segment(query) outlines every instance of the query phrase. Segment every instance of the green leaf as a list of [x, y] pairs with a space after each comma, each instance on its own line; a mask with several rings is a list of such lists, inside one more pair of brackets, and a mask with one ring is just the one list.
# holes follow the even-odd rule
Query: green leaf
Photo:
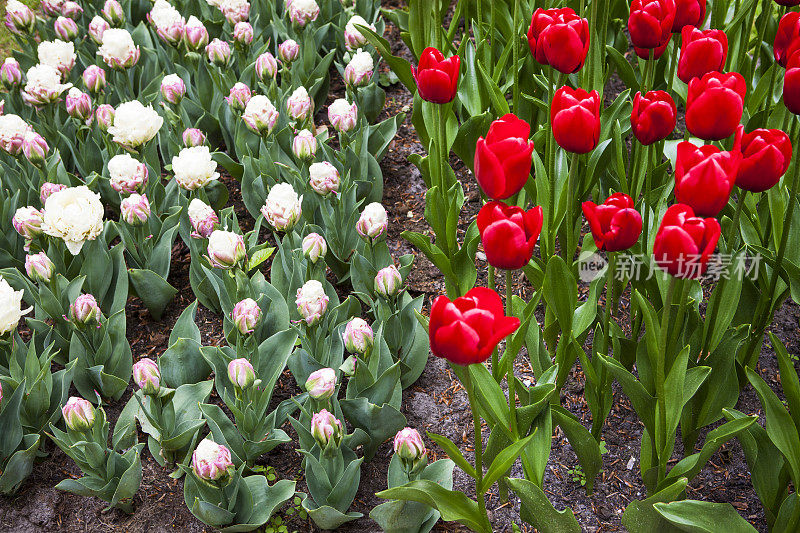
[[598, 443], [592, 435], [571, 413], [559, 406], [553, 406], [552, 411], [553, 421], [560, 426], [577, 456], [586, 477], [587, 490], [590, 494], [593, 489], [594, 480], [597, 474], [602, 468], [602, 458]]
[[498, 453], [487, 470], [483, 482], [483, 489], [487, 490], [497, 481], [506, 474], [519, 457], [521, 452], [528, 444], [534, 436], [535, 432], [526, 437], [515, 442]]
[[383, 499], [414, 501], [425, 504], [438, 510], [444, 521], [456, 521], [476, 531], [488, 532], [476, 502], [468, 498], [463, 492], [448, 490], [429, 480], [416, 480], [399, 487], [391, 488], [380, 492], [375, 495]]
[[527, 514], [526, 519], [542, 533], [581, 533], [581, 528], [569, 507], [561, 511], [556, 510], [550, 502], [541, 488], [534, 483], [525, 479], [511, 478], [507, 482], [512, 490], [518, 495], [522, 503], [523, 514]]
[[380, 53], [382, 58], [389, 66], [403, 84], [410, 92], [415, 93], [417, 89], [416, 83], [412, 74], [411, 64], [406, 60], [391, 53], [391, 45], [387, 40], [380, 36], [371, 29], [362, 25], [357, 25], [358, 29], [367, 39]]
[[467, 461], [454, 443], [448, 438], [444, 436], [428, 432], [427, 433], [428, 437], [435, 443], [441, 447], [450, 459], [472, 478], [476, 478], [476, 472], [474, 466]]
[[681, 478], [671, 485], [644, 500], [632, 501], [625, 510], [622, 517], [622, 524], [632, 533], [668, 533], [675, 530], [654, 508], [654, 503], [671, 502], [679, 498], [683, 493], [688, 482], [687, 478]]
[[716, 533], [722, 531], [729, 533], [749, 533], [758, 531], [739, 515], [735, 509], [728, 503], [716, 503], [694, 500], [685, 500], [669, 503], [655, 503], [653, 507], [664, 518], [682, 531], [690, 533]]

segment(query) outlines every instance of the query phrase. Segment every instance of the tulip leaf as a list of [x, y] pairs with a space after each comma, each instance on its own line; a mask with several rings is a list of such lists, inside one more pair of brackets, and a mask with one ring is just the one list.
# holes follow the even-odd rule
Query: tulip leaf
[[598, 443], [589, 431], [568, 411], [559, 406], [553, 406], [552, 411], [553, 420], [562, 430], [576, 454], [585, 474], [587, 491], [592, 492], [595, 477], [602, 467], [602, 457]]
[[507, 481], [512, 490], [517, 494], [521, 501], [523, 518], [534, 526], [540, 533], [581, 533], [581, 528], [574, 516], [572, 510], [568, 507], [561, 511], [556, 510], [540, 487], [527, 479], [511, 478]]
[[488, 490], [495, 482], [508, 473], [511, 467], [516, 461], [522, 451], [534, 437], [535, 431], [534, 433], [513, 443], [499, 452], [487, 470], [483, 480], [483, 490]]
[[455, 444], [447, 437], [428, 432], [427, 433], [428, 437], [435, 443], [441, 447], [450, 459], [472, 478], [476, 478], [476, 472], [474, 466], [468, 462]]
[[468, 498], [463, 492], [450, 490], [444, 488], [435, 482], [427, 480], [416, 480], [399, 487], [391, 488], [377, 493], [376, 496], [383, 499], [413, 501], [425, 504], [440, 511], [443, 521], [456, 521], [476, 531], [487, 531], [476, 502]]
[[635, 533], [660, 532], [675, 531], [671, 524], [655, 510], [654, 504], [671, 502], [681, 497], [688, 483], [687, 478], [681, 478], [671, 485], [644, 500], [635, 500], [628, 505], [622, 516], [622, 524], [629, 531]]
[[769, 337], [778, 359], [781, 385], [788, 405], [788, 409], [796, 427], [800, 429], [800, 383], [797, 372], [784, 344], [771, 332], [769, 332]]
[[391, 53], [391, 44], [385, 39], [370, 28], [360, 24], [356, 25], [358, 30], [380, 53], [382, 58], [389, 66], [406, 88], [412, 93], [416, 92], [417, 87], [416, 82], [412, 74], [411, 64], [406, 59], [396, 56]]
[[755, 532], [756, 529], [743, 519], [729, 503], [717, 503], [694, 500], [684, 500], [667, 503], [660, 502], [653, 505], [654, 509], [671, 524], [683, 531], [690, 533], [715, 533], [723, 530], [729, 533], [746, 533]]

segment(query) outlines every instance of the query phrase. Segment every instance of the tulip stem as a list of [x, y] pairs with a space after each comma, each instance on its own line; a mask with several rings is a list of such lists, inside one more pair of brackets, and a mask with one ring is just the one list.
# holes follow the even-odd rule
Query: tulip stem
[[[749, 43], [750, 35], [755, 18], [755, 8], [749, 10], [745, 24], [741, 28], [739, 47], [737, 58], [737, 62], [735, 70], [738, 72], [742, 71], [742, 63], [746, 55], [749, 48]], [[746, 78], [744, 83], [749, 84], [749, 78]], [[759, 43], [756, 47], [760, 47]]]
[[483, 447], [480, 416], [475, 407], [477, 405], [469, 366], [466, 366], [464, 374], [464, 383], [468, 397], [473, 419], [474, 441], [475, 466], [476, 476], [476, 497], [480, 514], [484, 522], [485, 531], [491, 531], [491, 526], [488, 517], [485, 501], [485, 489], [483, 485], [484, 472], [483, 471]]
[[571, 268], [577, 246], [575, 239], [575, 198], [576, 194], [575, 187], [575, 176], [579, 162], [580, 154], [574, 152], [571, 162], [568, 175], [567, 210], [565, 217], [566, 235], [564, 253], [563, 257], [568, 266]]
[[655, 381], [658, 411], [658, 422], [657, 433], [651, 437], [658, 461], [658, 479], [659, 483], [665, 476], [667, 458], [661, 457], [666, 446], [666, 395], [665, 391], [666, 369], [666, 355], [668, 348], [668, 337], [671, 309], [676, 289], [681, 280], [671, 275], [670, 280], [662, 311], [660, 335], [660, 340], [656, 354], [655, 375]]
[[[614, 278], [616, 267], [617, 253], [613, 252], [608, 252], [608, 257], [609, 261], [606, 276], [606, 296], [603, 325], [603, 338], [601, 348], [595, 352], [607, 358], [609, 347], [611, 343], [610, 337], [611, 335], [610, 330], [613, 313], [614, 299]], [[591, 432], [596, 441], [600, 442], [603, 424], [605, 420], [604, 405], [602, 398], [606, 397], [611, 391], [609, 384], [607, 382], [607, 371], [604, 365], [600, 363], [598, 373], [598, 396], [601, 401], [601, 406], [600, 416], [593, 418]]]
[[739, 188], [740, 193], [737, 199], [737, 204], [729, 233], [726, 239], [726, 244], [729, 252], [734, 252], [738, 245], [740, 234], [739, 222], [746, 197], [748, 191]]
[[[517, 438], [518, 432], [516, 414], [516, 400], [514, 367], [515, 357], [509, 363], [507, 377], [511, 432]], [[514, 316], [513, 311], [513, 292], [512, 288], [513, 278], [513, 270], [505, 270], [505, 277], [506, 307], [506, 315], [510, 317]], [[506, 344], [506, 350], [508, 350], [508, 344]]]
[[[513, 25], [513, 30], [510, 38], [512, 39], [512, 47], [513, 65], [512, 69], [513, 73], [513, 113], [519, 113], [520, 84], [519, 83], [519, 69], [518, 65], [519, 53], [519, 36], [517, 33], [519, 25], [519, 0], [514, 0]], [[494, 6], [495, 2], [493, 0], [492, 5], [492, 13], [494, 13]]]
[[[777, 74], [780, 69], [773, 62], [768, 92], [767, 91], [767, 96], [764, 100], [764, 110], [768, 110], [774, 103], [774, 90], [777, 79]], [[781, 6], [778, 11], [778, 16], [779, 20], [783, 17], [786, 11], [786, 6]]]
[[671, 92], [676, 69], [679, 58], [679, 52], [680, 48], [675, 40], [671, 38], [672, 50], [672, 54], [671, 61], [667, 75], [666, 82], [667, 86], [666, 87], [667, 92]]
[[762, 15], [762, 22], [760, 26], [752, 58], [748, 65], [744, 80], [748, 83], [753, 82], [753, 90], [756, 85], [754, 78], [754, 68], [759, 58], [761, 50], [761, 45], [764, 40], [768, 24], [771, 19], [772, 7], [772, 1], [763, 2]]
[[[546, 253], [550, 258], [555, 252], [555, 240], [556, 228], [553, 227], [555, 223], [555, 164], [553, 155], [555, 142], [550, 117], [546, 116], [545, 118], [549, 134], [547, 143], [546, 164], [547, 177], [549, 188], [548, 223], [547, 248]], [[553, 75], [554, 69], [551, 67], [547, 67], [547, 76], [548, 106], [552, 106], [553, 92]]]

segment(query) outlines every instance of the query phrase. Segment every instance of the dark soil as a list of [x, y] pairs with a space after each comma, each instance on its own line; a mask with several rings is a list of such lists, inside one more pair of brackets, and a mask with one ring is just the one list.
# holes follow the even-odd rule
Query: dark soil
[[[143, 479], [132, 516], [117, 511], [103, 512], [104, 502], [58, 491], [53, 487], [64, 478], [80, 476], [79, 469], [59, 450], [50, 445], [51, 456], [37, 465], [17, 496], [0, 498], [0, 531], [9, 533], [50, 532], [199, 532], [212, 530], [192, 517], [183, 500], [182, 480], [175, 480], [144, 451], [143, 458]], [[552, 452], [545, 480], [545, 491], [557, 509], [571, 506], [584, 531], [622, 531], [620, 516], [630, 501], [645, 498], [638, 462], [642, 426], [632, 408], [615, 384], [614, 403], [604, 433], [606, 448], [603, 469], [595, 483], [594, 493], [589, 495], [571, 471], [578, 465], [575, 453], [558, 429], [552, 440]], [[424, 152], [407, 117], [381, 165], [385, 183], [384, 203], [390, 215], [388, 243], [394, 257], [413, 252], [417, 258], [407, 283], [412, 295], [425, 294], [427, 309], [431, 298], [443, 292], [443, 278], [430, 262], [399, 236], [405, 230], [428, 232], [423, 216], [425, 186], [416, 168], [406, 161], [409, 154]], [[431, 357], [419, 381], [404, 393], [403, 410], [410, 426], [445, 435], [457, 443], [471, 460], [471, 421], [465, 391], [443, 360]], [[750, 484], [750, 476], [740, 447], [735, 439], [721, 448], [692, 482], [688, 491], [690, 498], [730, 503], [760, 531], [767, 531], [762, 508]], [[188, 280], [189, 253], [180, 241], [174, 248], [170, 281], [180, 290], [160, 322], [153, 321], [138, 300], [132, 297], [127, 308], [128, 334], [135, 359], [158, 356], [166, 349], [169, 333], [182, 310], [194, 300]], [[351, 509], [366, 516], [339, 529], [348, 533], [380, 531], [376, 524], [367, 517], [371, 509], [382, 501], [373, 495], [386, 487], [386, 474], [392, 451], [388, 442], [381, 447], [373, 461], [363, 466], [359, 492]], [[298, 491], [304, 491], [300, 457], [291, 445], [282, 445], [263, 458], [263, 464], [274, 468], [279, 477], [298, 480]], [[772, 329], [792, 353], [800, 352], [798, 328], [799, 307], [790, 301], [777, 312]], [[562, 404], [589, 426], [592, 419], [583, 396], [584, 376], [576, 365], [562, 393]], [[495, 531], [512, 531], [512, 524], [519, 521], [519, 501], [513, 496], [503, 505], [495, 492], [487, 500]], [[480, 194], [476, 183], [462, 162], [453, 157], [451, 161], [468, 197], [460, 224], [465, 228], [480, 208]], [[205, 345], [223, 343], [221, 318], [199, 306], [197, 320]], [[401, 85], [389, 86], [384, 117], [410, 111], [412, 99]], [[776, 357], [770, 345], [764, 346], [759, 369], [769, 385], [779, 391]], [[286, 506], [279, 516], [289, 531], [315, 531], [315, 525], [298, 517], [294, 507]], [[237, 183], [228, 177], [224, 180], [243, 226], [249, 229], [252, 223], [242, 204]], [[763, 417], [759, 401], [751, 388], [744, 389], [736, 409]], [[388, 22], [387, 36], [395, 53], [411, 58], [395, 27]], [[276, 402], [298, 391], [288, 371], [278, 384]], [[466, 475], [456, 469], [454, 487], [472, 494], [475, 486]], [[529, 362], [520, 356], [516, 370], [521, 379], [534, 379]], [[122, 400], [107, 408], [112, 423], [131, 394], [132, 385]], [[438, 523], [436, 531], [465, 531], [460, 525]], [[612, 80], [606, 94], [613, 98], [624, 88]], [[480, 262], [478, 284], [486, 285], [486, 263]], [[514, 291], [526, 294], [531, 287], [524, 281]], [[384, 0], [385, 7], [396, 7], [398, 0]], [[434, 446], [432, 459], [444, 454]], [[533, 531], [527, 524], [517, 523], [523, 531]], [[291, 436], [295, 435], [290, 426], [284, 428]]]

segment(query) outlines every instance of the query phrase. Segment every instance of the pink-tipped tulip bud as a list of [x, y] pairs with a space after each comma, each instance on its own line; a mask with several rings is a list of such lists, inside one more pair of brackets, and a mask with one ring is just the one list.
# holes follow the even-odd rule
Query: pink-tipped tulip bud
[[72, 41], [79, 35], [79, 29], [76, 22], [73, 19], [60, 16], [54, 21], [54, 30], [56, 35], [63, 41]]
[[247, 47], [252, 43], [254, 36], [254, 31], [252, 26], [249, 22], [241, 21], [236, 23], [232, 34], [235, 44], [236, 44], [242, 47]]
[[5, 19], [5, 25], [12, 33], [19, 34], [29, 34], [33, 33], [35, 29], [36, 17], [34, 13], [29, 6], [17, 0], [9, 0], [6, 4], [5, 8], [6, 12]]
[[133, 379], [136, 384], [142, 391], [146, 395], [157, 395], [160, 390], [161, 374], [157, 363], [148, 358], [143, 358], [133, 365], [132, 374], [133, 372]]
[[369, 324], [361, 318], [357, 317], [350, 320], [346, 326], [342, 336], [346, 350], [350, 353], [357, 353], [363, 355], [367, 353], [372, 347], [374, 342], [373, 335], [373, 331]]
[[363, 26], [375, 31], [376, 29], [374, 25], [370, 24], [362, 17], [358, 15], [354, 15], [348, 22], [345, 27], [344, 34], [345, 45], [348, 50], [354, 50], [362, 47], [367, 44], [367, 38], [360, 32], [356, 26]]
[[345, 69], [344, 74], [344, 80], [346, 85], [353, 88], [361, 87], [370, 83], [374, 69], [374, 61], [370, 53], [363, 50], [358, 50], [352, 57]]
[[244, 112], [248, 103], [252, 97], [252, 93], [249, 87], [245, 83], [237, 82], [231, 88], [229, 94], [225, 99], [232, 110], [238, 113]]
[[303, 129], [294, 137], [292, 145], [292, 150], [295, 157], [304, 161], [312, 160], [315, 156], [317, 148], [317, 141], [313, 134], [308, 129]]
[[352, 355], [347, 358], [339, 368], [345, 376], [352, 377], [355, 373], [357, 362], [357, 357], [354, 355]]
[[398, 432], [393, 440], [394, 450], [407, 472], [411, 472], [415, 471], [426, 463], [426, 448], [418, 430], [407, 427]]
[[143, 191], [148, 181], [148, 170], [145, 164], [134, 158], [129, 153], [123, 153], [115, 156], [110, 159], [107, 165], [109, 174], [110, 187], [121, 194], [127, 195]]
[[182, 139], [185, 147], [188, 148], [205, 145], [206, 140], [206, 135], [200, 130], [196, 128], [187, 128], [182, 135]]
[[327, 244], [324, 238], [319, 233], [310, 233], [302, 240], [302, 250], [305, 257], [314, 265], [320, 258], [324, 258], [327, 252]]
[[132, 226], [140, 226], [145, 224], [149, 218], [151, 213], [150, 205], [146, 195], [140, 195], [135, 193], [122, 200], [120, 205], [121, 213], [121, 218], [128, 224]]
[[260, 321], [262, 312], [256, 301], [250, 298], [247, 298], [238, 302], [234, 307], [231, 313], [231, 318], [237, 328], [242, 335], [247, 335], [252, 333]]
[[213, 64], [219, 67], [226, 67], [230, 61], [231, 53], [230, 45], [225, 41], [215, 38], [206, 47], [206, 53], [209, 61]]
[[42, 233], [42, 227], [43, 215], [41, 211], [31, 206], [17, 208], [12, 220], [12, 224], [15, 230], [26, 240], [30, 240]]
[[101, 11], [103, 17], [112, 27], [119, 28], [125, 26], [125, 17], [123, 9], [120, 3], [116, 0], [106, 0], [105, 4]]
[[242, 21], [246, 21], [249, 17], [251, 6], [247, 0], [222, 0], [220, 3], [220, 9], [228, 23], [233, 26]]
[[280, 44], [278, 50], [278, 55], [281, 61], [288, 65], [295, 61], [299, 54], [299, 45], [294, 39], [288, 39]]
[[355, 103], [351, 104], [346, 99], [336, 99], [328, 108], [328, 117], [331, 124], [335, 130], [341, 133], [346, 133], [354, 129], [357, 123], [358, 117], [358, 108]]
[[312, 189], [319, 194], [324, 196], [328, 194], [338, 192], [340, 181], [340, 175], [337, 169], [329, 162], [325, 161], [311, 164], [309, 170], [309, 183]]
[[246, 250], [242, 236], [233, 232], [218, 230], [214, 230], [209, 237], [209, 241], [207, 250], [209, 261], [213, 267], [223, 269], [230, 269], [234, 267], [246, 257]]
[[312, 117], [314, 108], [313, 102], [305, 88], [301, 86], [297, 88], [287, 100], [286, 107], [289, 114], [295, 121], [302, 122]]
[[90, 96], [79, 89], [73, 86], [66, 95], [66, 109], [70, 117], [85, 122], [92, 116], [92, 104]]
[[103, 133], [107, 133], [109, 128], [113, 126], [115, 114], [115, 110], [114, 107], [108, 104], [100, 104], [95, 111], [95, 118], [99, 127]]
[[302, 196], [298, 196], [291, 185], [287, 183], [277, 183], [269, 191], [265, 204], [261, 209], [262, 214], [273, 229], [286, 232], [292, 229], [300, 219], [302, 212]]
[[25, 267], [26, 273], [31, 280], [41, 282], [49, 282], [52, 278], [55, 266], [45, 252], [39, 252], [39, 253], [26, 256], [25, 263]]
[[194, 198], [190, 203], [188, 209], [188, 215], [193, 229], [191, 236], [196, 239], [209, 238], [214, 230], [214, 227], [219, 223], [219, 219], [215, 211], [208, 205], [198, 198]]
[[23, 75], [21, 67], [18, 61], [12, 57], [7, 57], [0, 68], [0, 83], [5, 90], [10, 91], [19, 87], [22, 81]]
[[377, 239], [386, 233], [388, 222], [388, 216], [384, 207], [379, 202], [374, 202], [367, 205], [364, 209], [356, 225], [357, 232], [365, 239]]
[[84, 11], [82, 7], [76, 2], [71, 0], [67, 0], [62, 4], [61, 9], [61, 14], [65, 17], [75, 20], [80, 19]]
[[91, 65], [86, 68], [82, 74], [82, 80], [87, 90], [94, 95], [97, 95], [103, 91], [106, 85], [106, 74], [104, 69], [96, 65]]
[[398, 294], [402, 285], [402, 277], [398, 269], [393, 264], [380, 270], [375, 277], [374, 286], [375, 292], [380, 296], [387, 299], [392, 298]]
[[186, 47], [193, 52], [198, 52], [206, 47], [209, 42], [209, 35], [207, 30], [200, 20], [193, 15], [188, 20], [185, 27], [184, 39]]
[[242, 115], [242, 119], [248, 128], [254, 133], [265, 136], [271, 133], [277, 122], [279, 114], [277, 110], [270, 100], [265, 95], [255, 95], [249, 101]]
[[48, 197], [54, 193], [67, 188], [67, 186], [63, 184], [48, 182], [44, 182], [40, 189], [40, 196], [41, 204], [44, 206]]
[[95, 412], [94, 408], [90, 402], [80, 397], [70, 397], [62, 409], [62, 413], [66, 426], [70, 429], [77, 432], [84, 432], [90, 430], [94, 424], [95, 418]]
[[61, 14], [61, 7], [64, 0], [42, 0], [40, 3], [41, 8], [43, 13], [49, 17], [55, 17]]
[[231, 454], [227, 447], [216, 443], [208, 439], [202, 440], [193, 453], [192, 458], [192, 468], [195, 474], [199, 479], [210, 482], [221, 484], [228, 480], [231, 472], [234, 468], [231, 458]]
[[39, 134], [31, 131], [32, 132], [27, 132], [23, 138], [22, 151], [28, 161], [35, 166], [43, 168], [46, 162], [46, 158], [49, 151], [48, 145], [44, 138]]
[[241, 390], [246, 390], [254, 384], [255, 380], [255, 372], [251, 363], [246, 358], [239, 358], [231, 361], [228, 365], [228, 377], [235, 387]]
[[311, 373], [308, 378], [305, 384], [305, 388], [311, 398], [318, 400], [326, 400], [333, 396], [336, 386], [336, 375], [334, 370], [330, 368], [322, 368]]
[[176, 74], [171, 74], [163, 77], [160, 87], [162, 98], [167, 102], [177, 106], [186, 94], [186, 87], [184, 81]]
[[311, 434], [322, 450], [329, 446], [338, 447], [341, 442], [343, 435], [342, 423], [332, 414], [323, 408], [320, 412], [316, 413], [312, 416], [311, 427]]
[[308, 326], [312, 326], [318, 323], [326, 312], [329, 301], [329, 297], [326, 294], [323, 286], [318, 280], [310, 280], [297, 290], [296, 297], [296, 304], [299, 313]]
[[90, 294], [80, 294], [70, 306], [70, 320], [77, 326], [91, 326], [99, 324], [102, 313], [98, 304], [94, 296]]
[[260, 55], [259, 55], [255, 62], [255, 70], [258, 77], [262, 82], [266, 82], [275, 78], [277, 72], [278, 66], [276, 58], [270, 52], [266, 52]]
[[88, 33], [91, 39], [98, 45], [102, 44], [103, 35], [106, 30], [110, 29], [111, 26], [109, 24], [105, 19], [98, 15], [90, 21], [88, 28]]
[[292, 3], [287, 2], [287, 7], [290, 19], [293, 24], [299, 28], [303, 28], [310, 22], [316, 20], [320, 12], [320, 8], [316, 1], [317, 0], [292, 0]]

